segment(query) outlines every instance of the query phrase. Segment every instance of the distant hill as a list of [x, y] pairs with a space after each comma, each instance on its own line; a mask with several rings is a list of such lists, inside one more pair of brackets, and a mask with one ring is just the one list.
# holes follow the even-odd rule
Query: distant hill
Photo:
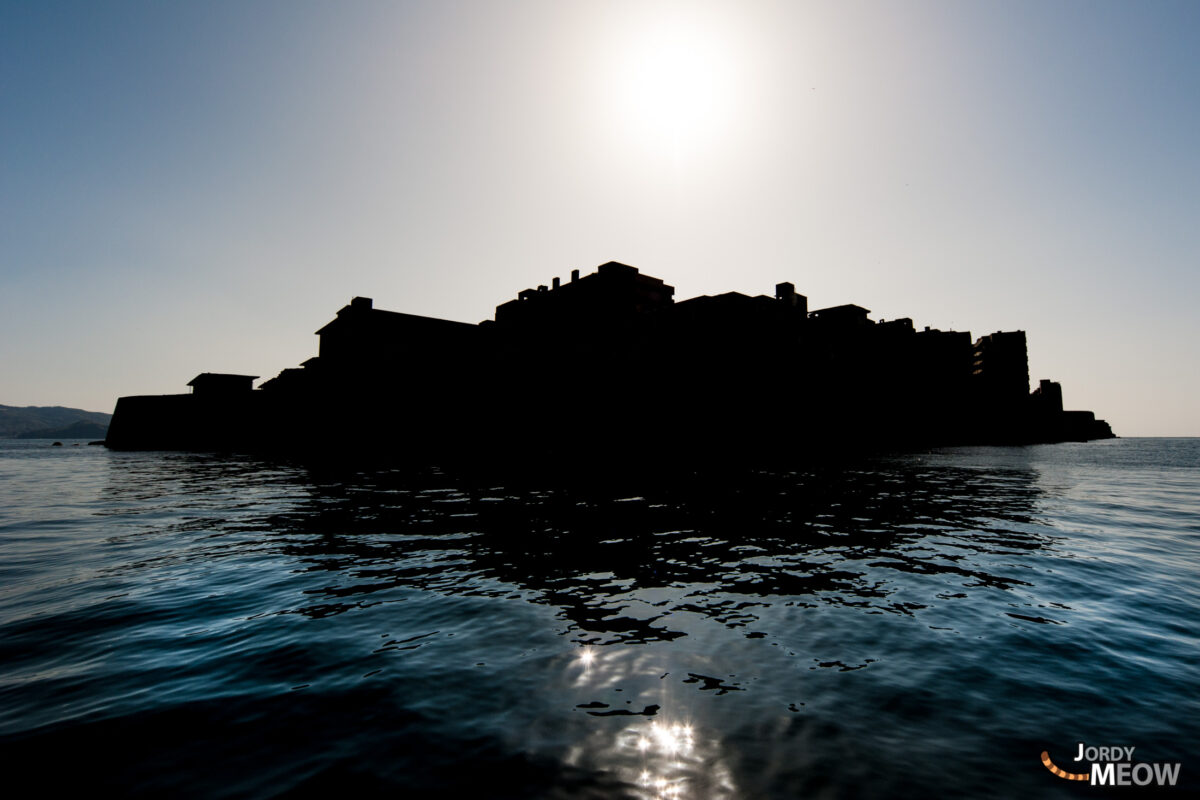
[[61, 407], [16, 407], [0, 405], [0, 438], [104, 438], [112, 414]]

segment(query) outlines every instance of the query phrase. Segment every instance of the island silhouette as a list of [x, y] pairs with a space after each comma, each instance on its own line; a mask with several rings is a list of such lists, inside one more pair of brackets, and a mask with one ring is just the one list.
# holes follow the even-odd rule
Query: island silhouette
[[360, 453], [509, 460], [604, 457], [631, 463], [663, 457], [691, 458], [748, 454], [794, 457], [831, 451], [975, 444], [1027, 444], [1112, 438], [1110, 426], [1091, 412], [1064, 410], [1060, 383], [1043, 379], [1031, 393], [1025, 331], [996, 332], [973, 340], [969, 332], [916, 329], [911, 319], [871, 320], [868, 309], [851, 304], [813, 310], [790, 282], [779, 283], [773, 296], [726, 293], [675, 302], [673, 287], [624, 263], [608, 262], [591, 273], [524, 290], [496, 308], [494, 319], [472, 324], [377, 309], [370, 298], [356, 297], [319, 331], [319, 354], [253, 387], [257, 376], [203, 372], [190, 381], [191, 394], [120, 397], [104, 441], [113, 449], [236, 450], [305, 454]]

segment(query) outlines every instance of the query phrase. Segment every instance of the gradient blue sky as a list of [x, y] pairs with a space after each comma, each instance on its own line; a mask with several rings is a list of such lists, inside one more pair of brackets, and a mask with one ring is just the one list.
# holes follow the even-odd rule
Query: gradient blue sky
[[854, 301], [878, 318], [911, 317], [916, 325], [972, 331], [1027, 330], [1032, 377], [1062, 380], [1068, 407], [1092, 408], [1122, 435], [1200, 435], [1200, 55], [1200, 3], [1068, 1], [816, 2], [54, 2], [0, 2], [0, 404], [65, 405], [110, 411], [118, 395], [175, 392], [201, 370], [271, 375], [316, 353], [315, 331], [355, 294], [375, 297], [377, 307], [478, 322], [523, 288], [616, 259], [674, 284], [677, 298], [726, 291], [769, 294], [777, 281], [792, 280], [815, 308]]

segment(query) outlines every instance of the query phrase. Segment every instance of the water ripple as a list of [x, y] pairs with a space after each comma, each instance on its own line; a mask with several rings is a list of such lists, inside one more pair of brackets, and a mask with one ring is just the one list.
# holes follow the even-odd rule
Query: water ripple
[[19, 760], [44, 768], [60, 753], [89, 742], [84, 767], [127, 794], [258, 796], [289, 792], [474, 792], [483, 796], [771, 797], [816, 794], [888, 797], [899, 794], [1052, 795], [1061, 788], [1036, 760], [1042, 749], [1065, 753], [1078, 741], [1135, 745], [1153, 761], [1188, 760], [1198, 735], [1200, 594], [1193, 580], [1200, 562], [1200, 448], [1192, 441], [1118, 440], [1087, 446], [958, 449], [791, 470], [525, 475], [429, 469], [311, 470], [294, 463], [188, 454], [116, 454], [93, 448], [0, 446], [0, 743]]

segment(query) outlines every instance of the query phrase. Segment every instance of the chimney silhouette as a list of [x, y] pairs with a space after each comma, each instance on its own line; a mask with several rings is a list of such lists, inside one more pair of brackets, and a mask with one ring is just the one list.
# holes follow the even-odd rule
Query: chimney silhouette
[[776, 285], [776, 299], [787, 307], [799, 309], [802, 313], [807, 314], [807, 298], [803, 295], [797, 294], [794, 285], [790, 282], [783, 282]]

